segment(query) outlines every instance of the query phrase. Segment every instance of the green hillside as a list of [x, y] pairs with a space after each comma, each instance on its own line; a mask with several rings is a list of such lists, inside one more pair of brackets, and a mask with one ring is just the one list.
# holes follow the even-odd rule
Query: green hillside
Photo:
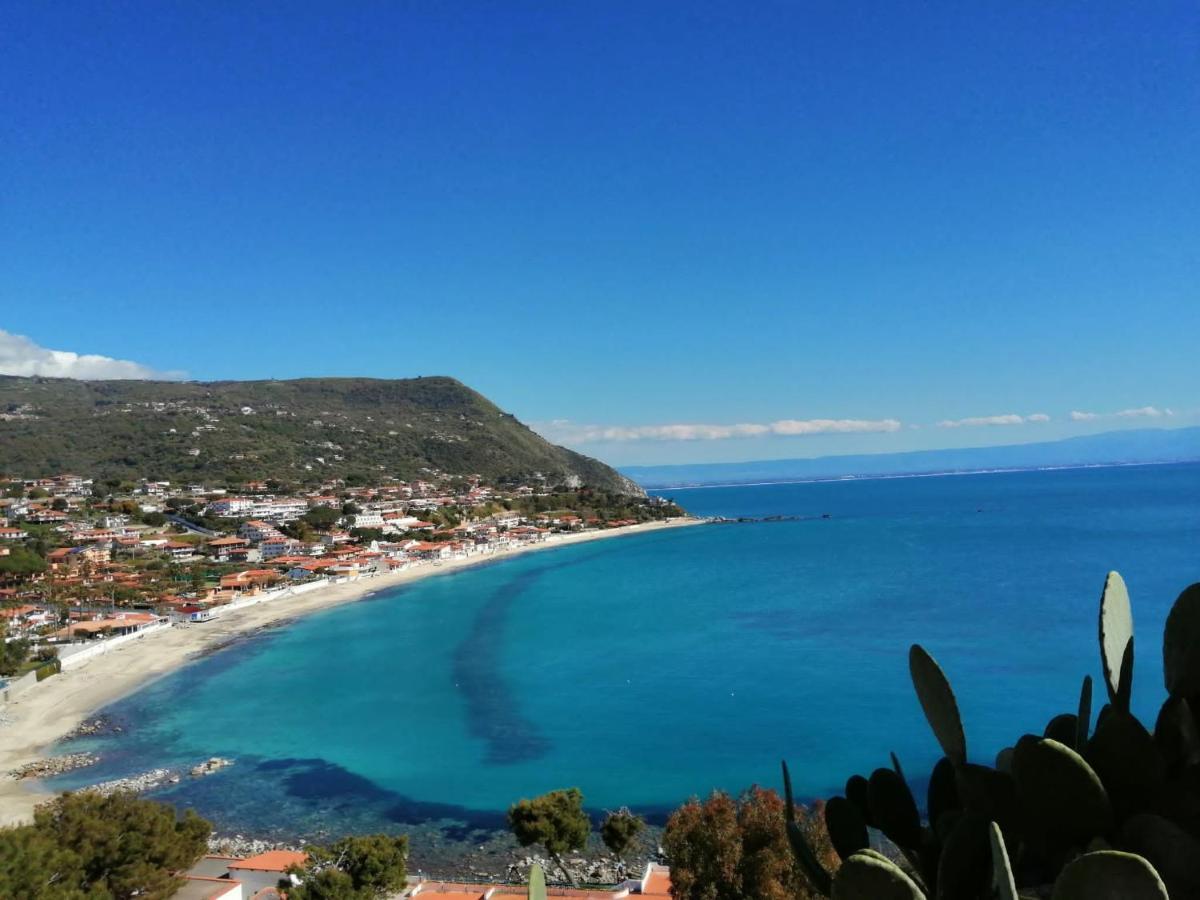
[[641, 489], [601, 462], [549, 443], [472, 389], [449, 377], [386, 380], [354, 378], [211, 382], [91, 381], [0, 376], [0, 472], [29, 478], [70, 471], [99, 478], [147, 478], [218, 483], [273, 479], [309, 483], [336, 476], [417, 478], [430, 469], [452, 474], [478, 474], [496, 482], [524, 482], [543, 477], [551, 486], [568, 481], [639, 494]]

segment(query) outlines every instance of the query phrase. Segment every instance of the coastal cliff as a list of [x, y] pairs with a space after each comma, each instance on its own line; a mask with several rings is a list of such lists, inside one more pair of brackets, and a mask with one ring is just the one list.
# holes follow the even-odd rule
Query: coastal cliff
[[597, 460], [550, 443], [477, 392], [450, 377], [404, 379], [319, 378], [279, 381], [180, 382], [119, 380], [101, 381], [0, 376], [0, 456], [8, 473], [32, 478], [65, 471], [85, 472], [99, 479], [138, 479], [237, 483], [255, 479], [312, 484], [333, 477], [372, 480], [383, 474], [411, 480], [434, 471], [455, 475], [477, 474], [495, 482], [595, 487], [641, 497], [641, 487]]

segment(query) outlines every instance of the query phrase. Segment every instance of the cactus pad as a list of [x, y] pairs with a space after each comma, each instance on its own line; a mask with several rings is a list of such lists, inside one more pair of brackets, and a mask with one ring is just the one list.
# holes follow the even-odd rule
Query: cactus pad
[[1099, 636], [1103, 669], [1110, 701], [1115, 705], [1119, 693], [1122, 662], [1133, 639], [1133, 622], [1128, 592], [1124, 581], [1118, 572], [1111, 571], [1106, 578], [1101, 598], [1099, 621]]
[[909, 662], [911, 677], [924, 713], [945, 755], [957, 766], [966, 763], [966, 740], [956, 699], [948, 680], [937, 662], [919, 645], [914, 644], [910, 649]]
[[530, 869], [528, 894], [529, 900], [546, 900], [547, 896], [547, 892], [544, 874], [539, 864], [534, 863]]
[[1121, 828], [1121, 847], [1145, 858], [1159, 874], [1173, 898], [1200, 897], [1200, 841], [1169, 820], [1154, 814], [1142, 813], [1129, 818]]
[[1165, 684], [1168, 692], [1175, 697], [1188, 697], [1200, 694], [1200, 582], [1187, 587], [1176, 600], [1168, 616], [1165, 628], [1163, 647]]
[[869, 846], [869, 838], [866, 825], [857, 807], [843, 796], [835, 796], [827, 801], [824, 810], [826, 828], [834, 848], [841, 859], [845, 860], [855, 853]]
[[1019, 741], [1013, 754], [1013, 773], [1019, 799], [1027, 820], [1036, 830], [1035, 837], [1044, 850], [1084, 846], [1093, 837], [1107, 833], [1114, 824], [1113, 811], [1107, 794], [1097, 774], [1079, 754], [1055, 740], [1026, 736]]
[[997, 823], [991, 822], [989, 827], [992, 867], [992, 879], [991, 888], [998, 900], [1018, 900], [1013, 872], [1002, 833]]
[[961, 809], [953, 764], [946, 757], [942, 757], [933, 769], [929, 782], [927, 794], [927, 811], [930, 825], [936, 830], [941, 817], [947, 813]]
[[876, 854], [853, 854], [839, 869], [833, 883], [832, 890], [833, 900], [926, 900], [925, 895], [916, 884], [900, 867]]
[[1165, 886], [1149, 862], [1137, 855], [1114, 851], [1101, 851], [1082, 855], [1065, 866], [1054, 884], [1052, 900], [1170, 900]]
[[874, 771], [869, 780], [869, 803], [873, 820], [881, 831], [902, 849], [916, 851], [922, 844], [920, 819], [916, 804], [906, 783], [891, 769], [880, 768]]
[[1096, 729], [1083, 754], [1102, 782], [1119, 819], [1146, 809], [1153, 804], [1165, 781], [1166, 773], [1163, 758], [1152, 736], [1134, 716], [1115, 708]]
[[962, 898], [975, 898], [985, 895], [989, 888], [992, 866], [990, 839], [990, 823], [986, 818], [968, 813], [959, 817], [954, 827], [948, 834], [942, 847], [938, 863], [936, 897], [940, 900], [958, 900]]
[[1089, 737], [1091, 721], [1092, 679], [1090, 675], [1086, 675], [1082, 683], [1076, 720], [1077, 732], [1072, 746], [1077, 752], [1081, 752], [1086, 745]]

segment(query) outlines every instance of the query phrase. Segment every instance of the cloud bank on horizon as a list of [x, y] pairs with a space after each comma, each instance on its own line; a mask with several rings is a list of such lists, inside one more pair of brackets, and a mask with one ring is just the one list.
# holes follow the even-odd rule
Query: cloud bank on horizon
[[29, 338], [0, 329], [0, 375], [53, 377], [86, 380], [133, 380], [160, 379], [175, 380], [183, 377], [183, 372], [161, 372], [137, 362], [93, 354], [79, 354], [71, 351], [57, 350], [42, 347]]
[[955, 420], [942, 420], [937, 423], [937, 427], [944, 428], [974, 427], [985, 426], [1000, 426], [1043, 423], [1050, 421], [1050, 416], [1043, 413], [1036, 413], [1026, 416], [1011, 413], [999, 415], [967, 417]]
[[1174, 412], [1169, 408], [1159, 409], [1153, 406], [1138, 407], [1110, 413], [1099, 413], [1074, 410], [1070, 412], [1070, 419], [1075, 422], [1090, 421], [1101, 419], [1161, 418], [1174, 416]]
[[583, 425], [560, 419], [549, 422], [535, 424], [534, 429], [548, 439], [564, 443], [626, 442], [633, 441], [703, 441], [771, 435], [782, 436], [796, 436], [826, 434], [885, 433], [899, 431], [903, 425], [899, 420], [890, 418], [879, 420], [841, 419], [780, 420], [769, 423], [741, 423], [729, 425], [707, 424], [675, 424], [640, 426], [615, 426]]
[[[567, 445], [648, 441], [714, 441], [771, 436], [802, 436], [844, 434], [884, 434], [898, 432], [904, 428], [919, 429], [921, 425], [904, 423], [898, 418], [874, 419], [787, 419], [766, 423], [713, 424], [671, 424], [636, 426], [580, 424], [564, 419], [533, 423], [531, 427], [548, 440]], [[1024, 415], [1013, 413], [940, 420], [933, 424], [942, 429], [984, 428], [998, 426], [1038, 425], [1054, 421], [1050, 415], [1041, 412]], [[1105, 420], [1155, 419], [1175, 417], [1171, 409], [1147, 406], [1106, 413], [1071, 411], [1062, 421], [1077, 423]]]

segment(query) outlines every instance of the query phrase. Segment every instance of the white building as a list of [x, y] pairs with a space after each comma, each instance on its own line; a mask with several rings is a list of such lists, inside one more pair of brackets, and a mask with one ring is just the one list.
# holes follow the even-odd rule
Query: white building
[[380, 529], [384, 527], [385, 521], [381, 512], [365, 512], [354, 515], [354, 528], [363, 528]]
[[280, 533], [271, 523], [260, 520], [250, 520], [241, 525], [238, 532], [238, 536], [256, 543], [280, 537]]
[[240, 497], [226, 497], [211, 502], [206, 508], [206, 513], [214, 516], [235, 518], [248, 514], [256, 502], [249, 499]]
[[248, 514], [256, 518], [264, 519], [277, 522], [285, 522], [294, 520], [304, 515], [308, 509], [307, 501], [300, 499], [272, 499], [255, 502]]

